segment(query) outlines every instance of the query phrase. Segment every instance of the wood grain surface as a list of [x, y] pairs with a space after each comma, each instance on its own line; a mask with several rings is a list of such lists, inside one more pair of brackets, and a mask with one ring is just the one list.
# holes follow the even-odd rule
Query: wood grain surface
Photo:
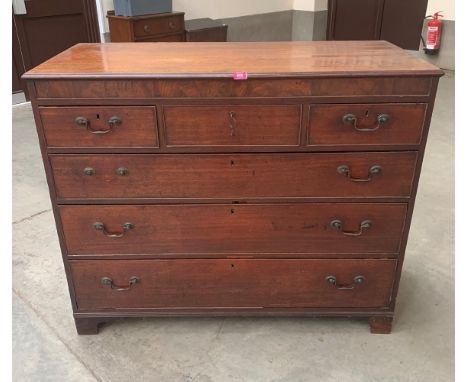
[[[273, 307], [307, 308], [316, 307], [364, 307], [384, 308], [388, 303], [397, 260], [383, 259], [349, 260], [246, 260], [239, 259], [221, 260], [165, 260], [71, 261], [71, 268], [77, 295], [78, 310], [104, 310], [166, 308]], [[127, 287], [131, 276], [139, 277], [140, 281], [126, 291], [115, 291], [110, 286], [101, 284], [101, 277], [109, 277], [118, 286]], [[339, 290], [325, 279], [330, 275], [335, 276], [339, 285], [352, 285], [356, 276], [364, 276], [364, 282], [349, 290]]]
[[211, 105], [209, 106], [163, 106], [163, 112], [167, 146], [177, 147], [186, 146], [241, 146], [245, 145], [262, 146], [298, 146], [300, 141], [301, 113], [301, 105]]
[[23, 77], [28, 79], [46, 77], [62, 78], [69, 77], [142, 77], [148, 78], [155, 77], [177, 78], [186, 77], [232, 77], [234, 72], [247, 72], [249, 77], [274, 76], [287, 76], [291, 77], [326, 75], [333, 76], [349, 76], [414, 75], [439, 76], [444, 73], [435, 66], [424, 61], [385, 41], [325, 41], [303, 42], [234, 42], [158, 43], [136, 44], [130, 43], [78, 44], [26, 73]]
[[[41, 107], [39, 110], [48, 147], [158, 147], [159, 145], [156, 111], [154, 106], [88, 106], [84, 107]], [[78, 126], [74, 120], [79, 117], [86, 118], [88, 127]], [[113, 127], [109, 126], [109, 120], [113, 117], [118, 117], [121, 121], [120, 125]], [[110, 130], [104, 134], [95, 134], [95, 130], [103, 131]]]
[[[328, 144], [341, 145], [348, 144], [379, 144], [383, 145], [400, 144], [419, 144], [421, 140], [426, 112], [427, 104], [346, 104], [340, 105], [334, 104], [310, 105], [309, 112], [308, 145]], [[344, 122], [343, 117], [350, 114], [357, 118], [356, 125]], [[389, 121], [379, 125], [377, 118], [382, 115], [389, 116]], [[377, 129], [374, 131], [361, 131], [357, 129]]]
[[[319, 253], [331, 255], [335, 253], [398, 253], [407, 209], [406, 204], [390, 203], [374, 204], [366, 203], [292, 203], [288, 204], [274, 204], [152, 205], [125, 205], [107, 206], [101, 205], [63, 206], [59, 208], [69, 255], [130, 254], [140, 254], [163, 253], [186, 256], [206, 253], [222, 255], [277, 253]], [[343, 230], [357, 232], [362, 222], [366, 220], [372, 220], [372, 228], [364, 229], [361, 236], [347, 236], [330, 226], [330, 222], [336, 219], [342, 220]], [[101, 231], [93, 228], [95, 222], [103, 223], [109, 232], [123, 234], [123, 237], [108, 237]], [[125, 232], [122, 227], [126, 223], [132, 223], [134, 228]]]
[[[119, 79], [104, 77], [97, 77], [93, 79], [81, 79], [77, 81], [62, 78], [50, 80], [44, 79], [34, 82], [38, 98], [51, 99], [71, 99], [87, 98], [107, 102], [124, 98], [146, 100], [156, 97], [168, 97], [181, 98], [189, 98], [193, 102], [206, 101], [202, 98], [211, 98], [209, 102], [220, 102], [215, 97], [231, 97], [245, 102], [245, 97], [269, 97], [270, 101], [276, 100], [280, 97], [324, 97], [313, 100], [327, 103], [335, 101], [329, 97], [348, 97], [347, 102], [356, 102], [354, 97], [371, 97], [371, 102], [382, 101], [378, 97], [392, 97], [394, 101], [405, 101], [409, 98], [427, 101], [432, 85], [432, 79], [427, 77], [384, 77], [316, 78], [312, 79], [308, 78], [292, 79], [288, 78], [251, 78], [246, 81], [235, 81], [230, 78], [202, 79], [182, 79], [178, 78], [164, 79]], [[291, 102], [295, 99], [282, 98], [282, 102]], [[304, 101], [310, 104], [311, 98]]]
[[[304, 197], [410, 197], [417, 158], [416, 152], [387, 152], [381, 153], [361, 152], [357, 153], [313, 154], [206, 154], [154, 155], [150, 154], [64, 155], [54, 155], [50, 156], [58, 197], [76, 199], [114, 199], [122, 198], [191, 199], [222, 198], [235, 201], [250, 199], [272, 198], [281, 199]], [[337, 168], [344, 165], [349, 168], [349, 174], [339, 173]], [[368, 174], [373, 166], [380, 166], [380, 172], [376, 174]], [[120, 168], [128, 169], [128, 173], [123, 176], [116, 171]], [[87, 167], [94, 170], [93, 175], [86, 175], [84, 171]], [[368, 183], [349, 179], [369, 179]]]

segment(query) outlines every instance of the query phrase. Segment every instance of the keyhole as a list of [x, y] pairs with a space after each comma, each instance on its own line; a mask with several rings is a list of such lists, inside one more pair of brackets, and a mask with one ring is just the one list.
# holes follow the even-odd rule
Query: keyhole
[[366, 119], [369, 115], [369, 110], [367, 110], [365, 114]]
[[231, 264], [231, 268], [234, 268], [236, 266], [233, 264]]
[[230, 212], [232, 214], [234, 214], [235, 210], [233, 209], [231, 209]]
[[235, 164], [233, 160], [231, 160], [230, 163], [231, 166], [235, 166], [233, 165]]
[[100, 118], [100, 114], [96, 114], [96, 119], [99, 120]]

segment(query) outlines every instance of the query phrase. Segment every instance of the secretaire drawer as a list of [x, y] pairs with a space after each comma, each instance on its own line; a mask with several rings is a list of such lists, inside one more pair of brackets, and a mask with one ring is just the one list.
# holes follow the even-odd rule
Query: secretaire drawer
[[99, 199], [110, 198], [199, 199], [214, 198], [223, 199], [321, 197], [410, 197], [417, 158], [417, 152], [388, 152], [383, 153], [251, 154], [209, 154], [199, 155], [195, 154], [89, 155], [54, 155], [50, 156], [58, 198], [90, 198]]
[[420, 143], [426, 114], [427, 104], [416, 104], [318, 104], [309, 106], [308, 145], [364, 145], [368, 144], [391, 145], [416, 145]]
[[96, 261], [82, 260], [70, 262], [74, 286], [77, 300], [78, 310], [104, 310], [170, 308], [229, 308], [242, 307], [247, 308], [302, 307], [381, 308], [388, 305], [392, 290], [394, 274], [397, 261], [388, 259], [344, 260], [276, 260], [258, 259], [242, 260], [238, 259], [226, 260], [122, 260], [112, 261], [100, 260]]
[[85, 107], [38, 107], [44, 131], [47, 147], [159, 147], [156, 113], [155, 107], [151, 106], [87, 106]]
[[211, 106], [164, 106], [164, 117], [166, 133], [166, 141], [168, 146], [176, 147], [185, 146], [299, 146], [300, 137], [301, 105], [227, 105], [219, 106], [213, 105]]
[[351, 254], [356, 253], [398, 253], [407, 210], [407, 204], [387, 203], [383, 204], [319, 203], [295, 203], [291, 204], [257, 204], [235, 205], [231, 204], [203, 205], [83, 205], [59, 206], [67, 248], [69, 255], [130, 254], [209, 254], [228, 255], [232, 254], [293, 253]]
[[159, 18], [143, 18], [134, 22], [133, 25], [134, 35], [137, 37], [142, 37], [157, 34], [172, 33], [182, 31], [184, 30], [184, 15], [175, 15], [171, 17]]

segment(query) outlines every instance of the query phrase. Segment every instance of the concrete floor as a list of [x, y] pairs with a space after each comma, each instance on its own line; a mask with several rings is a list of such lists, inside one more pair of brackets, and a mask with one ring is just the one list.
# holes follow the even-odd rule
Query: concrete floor
[[76, 336], [67, 287], [30, 105], [13, 106], [13, 208], [14, 224], [13, 251], [13, 365], [14, 381], [105, 381], [220, 382], [224, 381], [287, 382], [314, 381], [326, 382], [397, 381], [445, 382], [454, 380], [454, 74], [449, 72], [441, 80], [421, 178], [398, 300], [393, 335], [370, 335], [366, 321], [346, 319], [301, 319], [267, 318], [247, 319], [233, 318], [133, 319], [118, 321], [104, 327], [98, 336]]

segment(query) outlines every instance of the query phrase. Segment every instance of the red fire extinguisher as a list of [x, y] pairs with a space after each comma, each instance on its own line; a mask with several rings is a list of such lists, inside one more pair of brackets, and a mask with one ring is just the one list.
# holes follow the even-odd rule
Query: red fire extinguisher
[[431, 16], [427, 16], [426, 18], [432, 18], [428, 23], [426, 43], [424, 49], [426, 54], [433, 55], [437, 54], [439, 51], [441, 43], [442, 26], [443, 22], [439, 18], [444, 17], [440, 13], [442, 12], [440, 11]]

